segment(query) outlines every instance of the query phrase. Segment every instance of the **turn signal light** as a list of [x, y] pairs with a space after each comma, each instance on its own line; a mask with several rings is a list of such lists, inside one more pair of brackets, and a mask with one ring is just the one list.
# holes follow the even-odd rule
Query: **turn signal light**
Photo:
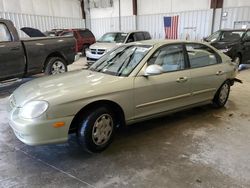
[[58, 128], [64, 126], [66, 124], [63, 122], [57, 122], [53, 124], [53, 127]]

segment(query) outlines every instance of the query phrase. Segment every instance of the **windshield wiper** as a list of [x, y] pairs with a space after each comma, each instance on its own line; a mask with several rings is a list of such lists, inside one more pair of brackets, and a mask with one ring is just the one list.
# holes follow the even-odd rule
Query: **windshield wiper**
[[[134, 56], [135, 52], [137, 48], [135, 48], [133, 52], [130, 56], [128, 61], [126, 62], [126, 61], [127, 60], [124, 61], [117, 71], [117, 75], [116, 73], [117, 76], [121, 76], [122, 72], [120, 72], [122, 68], [125, 69], [124, 68], [126, 68], [129, 64], [131, 60]], [[124, 64], [126, 65], [123, 68], [123, 66]], [[125, 62], [127, 63], [126, 64], [125, 63]]]

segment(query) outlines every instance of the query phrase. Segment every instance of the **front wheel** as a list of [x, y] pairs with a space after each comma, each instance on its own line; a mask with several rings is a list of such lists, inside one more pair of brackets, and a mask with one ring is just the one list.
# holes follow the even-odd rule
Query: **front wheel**
[[213, 104], [217, 107], [219, 107], [219, 108], [224, 106], [226, 103], [228, 99], [230, 91], [230, 83], [231, 82], [228, 81], [224, 82], [217, 92], [213, 100]]
[[62, 73], [67, 72], [67, 65], [64, 59], [63, 59], [59, 57], [52, 57], [48, 59], [45, 69], [45, 74], [49, 75], [53, 75]]
[[86, 150], [92, 152], [100, 152], [106, 149], [111, 143], [113, 138], [115, 127], [115, 119], [113, 113], [105, 107], [100, 107], [87, 114], [81, 118], [80, 124], [77, 133], [77, 139], [80, 145]]

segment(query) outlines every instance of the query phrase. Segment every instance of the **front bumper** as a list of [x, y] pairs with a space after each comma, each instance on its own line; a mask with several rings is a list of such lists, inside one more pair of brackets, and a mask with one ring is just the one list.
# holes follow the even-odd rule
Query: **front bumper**
[[[47, 120], [49, 119], [43, 120], [39, 119], [35, 120], [26, 120], [19, 118], [17, 114], [17, 110], [11, 112], [8, 118], [9, 120], [9, 124], [13, 130], [17, 138], [24, 143], [28, 145], [34, 146], [35, 145], [52, 144], [66, 142], [68, 139], [68, 131], [71, 123], [73, 119], [73, 116], [66, 117], [55, 119]], [[57, 122], [63, 122], [66, 124], [62, 127], [58, 128], [53, 127], [53, 124]]]

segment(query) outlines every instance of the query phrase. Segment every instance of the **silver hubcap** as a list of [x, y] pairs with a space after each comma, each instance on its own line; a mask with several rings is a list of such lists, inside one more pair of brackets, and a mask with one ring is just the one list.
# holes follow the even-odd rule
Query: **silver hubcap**
[[228, 84], [224, 84], [221, 89], [219, 97], [220, 102], [222, 103], [226, 102], [228, 95], [229, 91], [229, 87]]
[[52, 71], [51, 71], [53, 75], [55, 74], [64, 73], [66, 68], [65, 69], [65, 65], [60, 61], [55, 61], [53, 65], [52, 66]]
[[103, 114], [96, 120], [92, 131], [92, 136], [93, 142], [97, 145], [102, 145], [106, 143], [109, 140], [113, 130], [113, 121], [111, 116], [107, 114]]

